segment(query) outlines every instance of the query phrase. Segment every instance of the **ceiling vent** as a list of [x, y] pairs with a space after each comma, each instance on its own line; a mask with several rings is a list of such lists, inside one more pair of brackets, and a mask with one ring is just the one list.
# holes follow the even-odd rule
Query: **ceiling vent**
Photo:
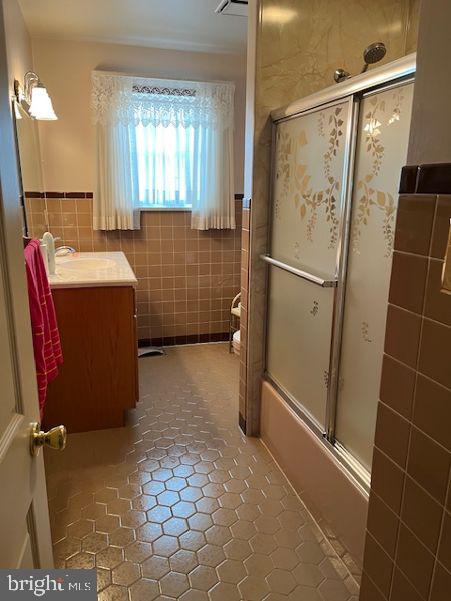
[[221, 1], [215, 11], [218, 14], [223, 15], [227, 15], [247, 17], [248, 11], [248, 0], [221, 0]]

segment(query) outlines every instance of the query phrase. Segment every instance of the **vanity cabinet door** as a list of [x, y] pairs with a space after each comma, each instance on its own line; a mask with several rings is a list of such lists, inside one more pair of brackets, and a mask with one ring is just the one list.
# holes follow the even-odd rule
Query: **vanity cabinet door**
[[138, 394], [137, 367], [137, 347], [135, 317], [135, 291], [130, 287], [109, 287], [54, 289], [53, 293], [63, 350], [64, 362], [55, 381], [49, 386], [45, 409], [45, 424], [65, 423], [69, 433], [124, 426], [125, 410], [135, 406]]

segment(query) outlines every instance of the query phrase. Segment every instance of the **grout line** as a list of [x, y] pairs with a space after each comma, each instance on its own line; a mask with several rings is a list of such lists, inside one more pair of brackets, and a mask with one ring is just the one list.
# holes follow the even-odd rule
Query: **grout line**
[[[445, 498], [442, 511], [442, 516], [436, 550], [434, 564], [431, 576], [431, 582], [430, 582], [428, 598], [430, 598], [432, 593], [432, 589], [437, 569], [438, 556], [440, 545], [442, 539], [447, 505], [451, 494], [451, 486], [450, 481], [451, 475], [451, 466], [448, 471], [448, 489]], [[438, 205], [439, 201], [439, 195], [437, 195], [435, 200], [434, 215], [432, 225], [429, 249], [429, 256], [426, 282], [429, 281], [432, 247], [437, 220]], [[426, 299], [426, 293], [425, 296], [423, 314], [424, 314]]]
[[[388, 303], [388, 306], [390, 306], [400, 310], [406, 313], [419, 317], [423, 320], [440, 325], [446, 328], [451, 329], [451, 325], [445, 323], [432, 318], [424, 314], [425, 305], [426, 299], [426, 293], [423, 303], [423, 310], [421, 314], [401, 306], [394, 303]], [[429, 275], [430, 262], [428, 260], [428, 266], [426, 276], [426, 282]]]
[[[392, 360], [413, 372], [415, 372], [415, 368], [405, 363], [398, 358], [395, 357], [386, 352], [384, 354]], [[422, 373], [424, 372], [419, 372], [421, 376], [440, 387], [447, 391], [451, 391], [451, 388], [449, 388], [445, 385], [439, 382], [438, 382], [426, 374]]]
[[[434, 557], [434, 552], [430, 550], [430, 549], [418, 536], [410, 527], [409, 525], [404, 522], [400, 515], [399, 515], [390, 507], [388, 505], [380, 495], [373, 490], [373, 493], [384, 505], [399, 521], [412, 535], [428, 552], [430, 554]], [[429, 497], [447, 513], [446, 507], [443, 506], [433, 497], [419, 484], [410, 475], [406, 474], [406, 480], [407, 478], [418, 486], [423, 492], [427, 493]], [[395, 562], [394, 558], [383, 548], [382, 544], [376, 538], [373, 532], [369, 531], [372, 536], [381, 547], [384, 551], [391, 559], [394, 564], [400, 569]]]
[[[451, 454], [451, 450], [445, 446], [437, 440], [432, 436], [416, 425], [413, 420], [413, 416], [414, 414], [412, 409], [412, 418], [407, 418], [389, 405], [383, 401], [379, 399], [379, 403], [394, 413], [400, 418], [404, 421], [408, 423], [413, 428], [424, 435], [427, 438], [432, 441], [438, 446], [444, 450], [447, 454]], [[380, 451], [385, 453], [380, 447], [375, 444]], [[424, 375], [420, 372], [417, 374], [422, 376]], [[445, 390], [449, 390], [447, 388], [443, 387]], [[398, 464], [392, 459], [397, 466]], [[400, 465], [399, 468], [404, 469]], [[407, 464], [407, 457], [406, 459], [406, 466]], [[435, 383], [432, 379], [431, 381]], [[413, 394], [415, 394], [415, 389]], [[414, 405], [414, 398], [413, 403]]]
[[[443, 507], [442, 508], [442, 514], [436, 551], [434, 557], [434, 563], [431, 575], [431, 579], [429, 589], [428, 599], [430, 599], [432, 594], [434, 580], [437, 570], [437, 566], [439, 562], [441, 566], [442, 565], [438, 558], [439, 551], [444, 529], [445, 516], [447, 512], [446, 508], [448, 500], [451, 494], [450, 489], [451, 491], [450, 481], [451, 465], [448, 471], [448, 488]], [[450, 571], [446, 570], [448, 573]]]
[[[387, 599], [386, 595], [374, 581], [369, 574], [365, 571], [365, 575], [371, 582], [376, 590], [380, 593], [382, 598], [385, 599]], [[367, 536], [368, 534], [370, 535], [371, 534], [368, 530], [367, 532]], [[378, 542], [376, 541], [375, 541], [376, 543]]]
[[395, 249], [394, 248], [393, 252], [404, 256], [410, 256], [420, 258], [427, 260], [430, 258], [437, 259], [435, 260], [440, 260], [440, 259], [433, 257], [429, 257], [427, 254], [417, 253], [411, 251], [407, 251]]
[[[408, 442], [405, 466], [403, 470], [404, 474], [403, 484], [400, 503], [399, 518], [400, 523], [404, 524], [402, 518], [404, 504], [406, 492], [406, 485], [408, 474], [408, 468], [412, 442], [413, 418], [415, 411], [415, 401], [419, 372], [419, 367], [424, 325], [424, 315], [427, 297], [426, 292], [424, 292], [422, 306], [419, 338], [415, 364], [415, 380], [412, 401], [412, 407]], [[428, 257], [431, 252], [437, 210], [437, 196], [435, 196], [434, 213], [429, 241]], [[401, 527], [399, 527], [397, 534], [393, 562], [393, 566], [399, 568], [397, 561], [400, 539]], [[393, 569], [390, 586], [389, 597], [390, 599], [393, 592], [394, 572]], [[428, 259], [425, 282], [425, 287], [429, 277], [430, 263]], [[432, 584], [432, 574], [429, 586], [429, 592], [430, 592]]]
[[[393, 567], [389, 593], [388, 599], [391, 599], [394, 577], [395, 568], [397, 569], [411, 585], [421, 598], [427, 600], [423, 596], [411, 580], [396, 562], [394, 558], [390, 556], [387, 552], [382, 546], [380, 542], [376, 539], [373, 533], [367, 530], [367, 534], [372, 538], [374, 542], [380, 549], [389, 559]], [[431, 556], [433, 556], [432, 552], [416, 537], [415, 533], [412, 532], [408, 526], [406, 526], [400, 519], [400, 521], [409, 531], [425, 548]], [[365, 572], [367, 577], [369, 577], [371, 581], [374, 585], [377, 590], [380, 591], [384, 598], [386, 597], [385, 595], [376, 583], [372, 579], [367, 572]], [[399, 535], [400, 527], [398, 530], [398, 537]], [[431, 580], [432, 583], [432, 577]]]

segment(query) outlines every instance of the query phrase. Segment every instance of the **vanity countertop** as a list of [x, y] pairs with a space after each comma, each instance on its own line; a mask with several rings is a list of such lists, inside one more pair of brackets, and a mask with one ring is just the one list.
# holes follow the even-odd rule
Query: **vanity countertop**
[[120, 286], [131, 286], [136, 287], [138, 282], [134, 273], [123, 252], [76, 252], [64, 256], [56, 257], [56, 275], [49, 275], [50, 288], [64, 288]]

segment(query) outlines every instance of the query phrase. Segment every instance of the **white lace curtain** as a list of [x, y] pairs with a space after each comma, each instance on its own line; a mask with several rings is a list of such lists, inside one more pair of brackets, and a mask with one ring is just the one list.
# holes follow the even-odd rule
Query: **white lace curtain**
[[[233, 176], [233, 111], [234, 85], [228, 82], [214, 83], [152, 79], [94, 71], [92, 75], [92, 103], [94, 122], [97, 128], [97, 161], [98, 179], [94, 202], [94, 229], [136, 229], [139, 225], [139, 209], [150, 205], [161, 193], [149, 182], [145, 200], [139, 182], [152, 180], [154, 171], [138, 156], [138, 141], [146, 140], [146, 154], [153, 153], [159, 138], [155, 133], [162, 128], [177, 128], [175, 154], [185, 154], [184, 160], [176, 162], [183, 165], [183, 178], [173, 177], [167, 168], [169, 156], [163, 157], [159, 169], [161, 182], [167, 181], [169, 176], [176, 180], [183, 179], [185, 196], [192, 207], [192, 228], [197, 229], [220, 229], [235, 228]], [[155, 166], [155, 155], [148, 164]]]

